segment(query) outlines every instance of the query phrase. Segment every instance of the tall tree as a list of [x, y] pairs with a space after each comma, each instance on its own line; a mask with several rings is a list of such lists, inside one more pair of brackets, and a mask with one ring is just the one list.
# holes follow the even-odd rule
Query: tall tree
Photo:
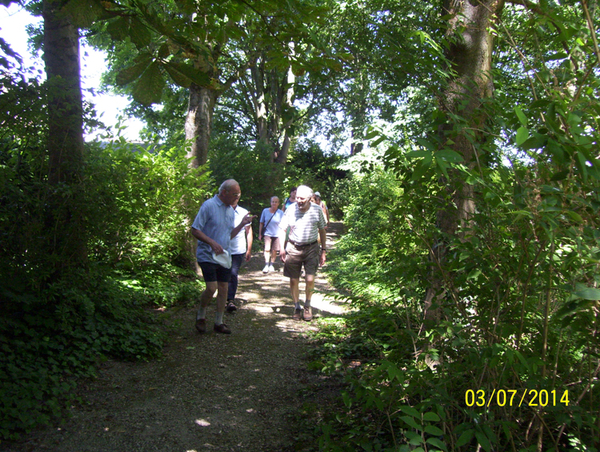
[[146, 105], [159, 102], [168, 77], [170, 82], [190, 90], [185, 123], [186, 139], [191, 143], [189, 154], [193, 166], [203, 165], [207, 160], [214, 111], [218, 98], [231, 87], [247, 69], [254, 65], [259, 54], [254, 52], [241, 52], [245, 42], [251, 42], [264, 47], [270, 47], [273, 58], [291, 59], [288, 44], [295, 37], [304, 35], [303, 20], [309, 21], [314, 8], [304, 2], [291, 2], [283, 9], [278, 2], [262, 2], [258, 5], [232, 2], [224, 4], [196, 2], [189, 0], [162, 4], [133, 2], [125, 9], [120, 6], [114, 9], [115, 14], [119, 14], [107, 28], [114, 38], [123, 39], [130, 38], [136, 46], [138, 54], [128, 68], [121, 70], [117, 83], [132, 84], [131, 93], [136, 100]]
[[[503, 8], [505, 0], [489, 0], [467, 1], [444, 0], [442, 8], [442, 16], [446, 18], [445, 38], [448, 43], [446, 54], [448, 79], [439, 99], [439, 109], [447, 120], [439, 126], [439, 149], [444, 155], [464, 161], [469, 171], [474, 170], [486, 157], [481, 155], [483, 143], [487, 140], [488, 133], [485, 126], [488, 116], [485, 106], [486, 102], [493, 94], [492, 66], [494, 24]], [[438, 272], [447, 254], [446, 239], [460, 234], [464, 235], [475, 209], [475, 186], [465, 181], [463, 176], [458, 170], [450, 170], [441, 182], [447, 186], [447, 196], [445, 204], [437, 214], [438, 227], [444, 237], [432, 251], [432, 259], [439, 264], [434, 265], [431, 286], [427, 291], [425, 305], [427, 314], [435, 323], [439, 314], [438, 309], [430, 309], [435, 297], [443, 297], [449, 288], [444, 286], [444, 275]]]
[[79, 31], [64, 8], [66, 0], [43, 0], [44, 33], [44, 58], [46, 69], [48, 92], [48, 141], [49, 163], [49, 179], [52, 184], [63, 182], [72, 183], [78, 180], [82, 167], [84, 142], [83, 138], [82, 99], [80, 80]]

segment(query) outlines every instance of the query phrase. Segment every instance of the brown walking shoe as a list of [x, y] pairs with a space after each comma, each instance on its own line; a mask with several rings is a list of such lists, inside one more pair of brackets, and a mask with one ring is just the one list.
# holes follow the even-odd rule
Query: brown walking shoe
[[296, 320], [301, 320], [302, 318], [302, 309], [295, 309], [293, 316], [293, 319]]
[[205, 333], [206, 331], [206, 320], [204, 319], [197, 319], [195, 325], [196, 328], [199, 333]]
[[225, 334], [231, 334], [231, 331], [224, 323], [219, 325], [215, 324], [214, 327], [214, 331], [218, 333]]
[[311, 321], [313, 319], [312, 310], [310, 306], [304, 308], [303, 316], [303, 320], [307, 321]]

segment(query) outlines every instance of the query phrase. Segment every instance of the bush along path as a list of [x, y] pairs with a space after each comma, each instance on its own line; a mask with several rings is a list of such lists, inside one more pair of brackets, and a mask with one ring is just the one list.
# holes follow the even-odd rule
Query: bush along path
[[[210, 329], [202, 336], [195, 331], [194, 324], [196, 308], [174, 308], [164, 313], [169, 334], [162, 359], [146, 363], [106, 362], [100, 366], [97, 379], [79, 386], [81, 402], [71, 408], [71, 417], [60, 426], [35, 432], [18, 444], [0, 446], [0, 450], [13, 452], [36, 451], [77, 452], [137, 452], [248, 451], [273, 452], [314, 450], [316, 432], [306, 407], [320, 403], [324, 394], [336, 394], [335, 384], [307, 369], [304, 356], [311, 346], [307, 333], [318, 328], [318, 317], [342, 315], [343, 309], [327, 296], [333, 292], [326, 280], [326, 267], [318, 273], [312, 304], [315, 318], [312, 322], [294, 321], [288, 281], [282, 274], [282, 264], [278, 261], [275, 272], [263, 274], [264, 259], [258, 251], [241, 271], [237, 296], [238, 311], [226, 315], [226, 322], [232, 331], [231, 335], [216, 334]], [[328, 245], [334, 242], [341, 228], [341, 223], [331, 223], [328, 232]], [[213, 318], [215, 302], [209, 307], [207, 319]]]

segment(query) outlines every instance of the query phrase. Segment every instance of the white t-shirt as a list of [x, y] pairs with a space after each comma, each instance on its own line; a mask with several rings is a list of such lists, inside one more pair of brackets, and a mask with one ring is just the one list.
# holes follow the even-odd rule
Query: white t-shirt
[[[229, 250], [232, 255], [239, 254], [245, 254], [247, 250], [246, 232], [250, 225], [245, 226], [247, 227], [242, 228], [238, 234], [233, 238], [231, 239], [230, 244]], [[242, 221], [244, 217], [248, 214], [248, 210], [238, 205], [234, 210], [235, 215], [234, 220], [234, 228], [238, 226]]]

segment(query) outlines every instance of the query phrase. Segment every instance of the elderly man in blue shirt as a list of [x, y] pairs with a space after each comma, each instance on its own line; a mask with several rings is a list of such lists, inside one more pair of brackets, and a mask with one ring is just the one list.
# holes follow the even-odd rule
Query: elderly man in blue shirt
[[228, 264], [221, 260], [224, 256], [229, 257], [230, 242], [244, 227], [252, 222], [253, 217], [249, 213], [244, 216], [236, 227], [234, 223], [234, 211], [231, 206], [240, 198], [241, 192], [239, 184], [232, 178], [221, 183], [218, 194], [203, 203], [192, 225], [191, 232], [198, 241], [196, 256], [199, 265], [202, 271], [206, 286], [200, 300], [200, 307], [197, 314], [195, 327], [201, 333], [206, 332], [206, 308], [217, 291], [217, 307], [214, 326], [214, 332], [230, 335], [231, 331], [223, 322], [223, 317], [226, 305], [228, 286], [231, 276], [231, 260]]

